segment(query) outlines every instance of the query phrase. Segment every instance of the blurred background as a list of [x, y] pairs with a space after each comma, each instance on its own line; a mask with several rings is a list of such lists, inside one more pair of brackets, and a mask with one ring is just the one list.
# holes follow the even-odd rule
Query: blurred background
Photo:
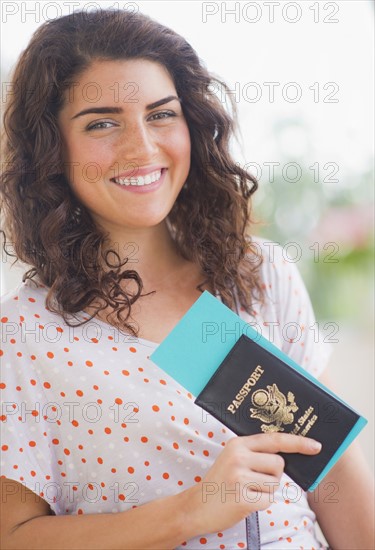
[[[247, 167], [259, 180], [259, 189], [254, 197], [254, 233], [284, 245], [285, 259], [296, 262], [306, 283], [323, 336], [331, 342], [334, 350], [330, 366], [338, 394], [369, 419], [369, 425], [359, 437], [370, 464], [374, 464], [374, 349], [373, 345], [374, 307], [374, 174], [373, 170], [374, 128], [374, 3], [368, 0], [281, 2], [153, 2], [2, 2], [2, 53], [3, 107], [11, 70], [34, 30], [45, 21], [81, 8], [89, 10], [95, 7], [120, 8], [146, 13], [185, 36], [211, 71], [227, 82], [237, 105], [241, 139], [233, 144], [233, 153], [240, 164]], [[1, 294], [19, 284], [25, 268], [11, 267], [2, 253]]]

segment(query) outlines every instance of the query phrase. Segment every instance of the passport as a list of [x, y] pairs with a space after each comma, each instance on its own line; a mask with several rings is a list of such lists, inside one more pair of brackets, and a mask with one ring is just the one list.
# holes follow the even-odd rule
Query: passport
[[322, 450], [317, 455], [311, 456], [294, 453], [280, 453], [285, 461], [285, 472], [304, 490], [313, 491], [366, 424], [366, 419], [358, 413], [231, 310], [206, 290], [151, 355], [150, 359], [193, 394], [195, 404], [214, 417], [239, 436], [273, 432], [290, 433], [314, 438], [322, 443]]

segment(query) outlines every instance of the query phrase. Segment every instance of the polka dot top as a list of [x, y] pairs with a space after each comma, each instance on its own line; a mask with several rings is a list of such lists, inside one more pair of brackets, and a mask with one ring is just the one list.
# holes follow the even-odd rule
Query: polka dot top
[[[152, 362], [149, 357], [158, 344], [119, 333], [112, 325], [94, 319], [79, 327], [70, 327], [58, 316], [45, 309], [46, 287], [27, 280], [2, 298], [1, 392], [2, 396], [1, 426], [2, 444], [1, 475], [22, 483], [46, 500], [56, 515], [107, 513], [125, 511], [163, 496], [172, 495], [200, 482], [229, 439], [236, 436], [215, 418], [202, 414], [200, 407], [194, 404], [194, 397]], [[267, 297], [265, 306], [255, 305], [250, 315], [238, 308], [242, 318], [258, 327], [262, 334], [317, 377], [323, 371], [330, 353], [329, 346], [317, 337], [316, 325], [310, 301], [296, 265], [283, 258], [282, 249], [256, 238], [264, 259], [260, 274]], [[268, 509], [259, 513], [262, 549], [305, 548], [322, 548], [315, 535], [315, 515], [308, 506], [305, 494], [288, 476], [283, 475], [279, 488], [273, 494]], [[201, 535], [181, 543], [179, 549], [230, 549], [247, 548], [246, 523], [244, 519], [226, 531]]]

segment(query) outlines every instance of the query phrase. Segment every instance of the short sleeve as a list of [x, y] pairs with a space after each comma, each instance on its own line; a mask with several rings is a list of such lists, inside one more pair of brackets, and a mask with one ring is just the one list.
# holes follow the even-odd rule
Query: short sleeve
[[46, 406], [54, 407], [45, 400], [43, 388], [40, 384], [34, 356], [30, 355], [27, 344], [27, 331], [23, 325], [23, 317], [19, 315], [17, 304], [18, 300], [17, 291], [13, 291], [2, 298], [1, 321], [1, 374], [0, 378], [1, 398], [1, 476], [18, 481], [46, 500], [56, 514], [54, 499], [48, 499], [49, 495], [56, 494], [57, 488], [52, 466], [55, 462], [50, 443], [50, 426], [46, 419]]
[[264, 280], [263, 284], [269, 305], [265, 318], [273, 320], [275, 328], [278, 332], [280, 348], [297, 363], [318, 378], [326, 367], [332, 352], [332, 345], [326, 341], [320, 329], [320, 325], [316, 320], [309, 294], [303, 281], [296, 263], [286, 259], [281, 246], [272, 242], [261, 241], [263, 257], [262, 271]]

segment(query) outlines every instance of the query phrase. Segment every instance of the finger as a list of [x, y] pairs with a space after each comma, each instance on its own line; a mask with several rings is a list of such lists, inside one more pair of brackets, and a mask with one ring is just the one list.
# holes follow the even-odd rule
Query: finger
[[285, 465], [284, 458], [277, 454], [266, 453], [262, 452], [252, 452], [251, 458], [250, 469], [255, 472], [267, 474], [274, 476], [281, 476], [283, 472]]
[[310, 438], [297, 435], [278, 433], [271, 433], [269, 434], [258, 434], [250, 436], [241, 436], [241, 438], [251, 451], [274, 453], [283, 452], [289, 453], [316, 454], [321, 451], [321, 444], [315, 440]]

